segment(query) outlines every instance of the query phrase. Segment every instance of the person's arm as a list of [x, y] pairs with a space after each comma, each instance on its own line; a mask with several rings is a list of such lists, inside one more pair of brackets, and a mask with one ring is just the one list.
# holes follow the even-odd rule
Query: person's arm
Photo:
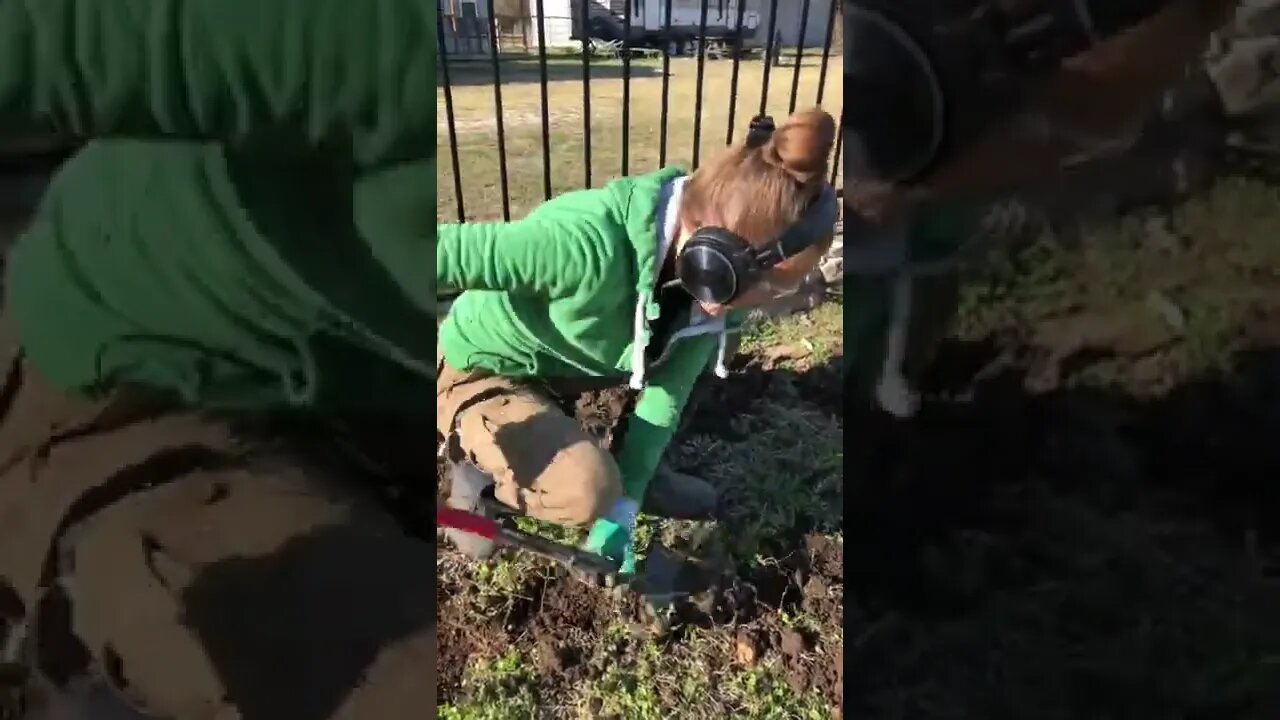
[[618, 242], [609, 234], [617, 223], [608, 217], [605, 203], [593, 203], [585, 195], [604, 191], [588, 190], [563, 195], [546, 203], [522, 220], [511, 222], [448, 224], [437, 225], [436, 279], [438, 293], [454, 294], [470, 290], [502, 291], [551, 299], [567, 297], [588, 288], [600, 287], [606, 281], [618, 279], [630, 269], [618, 254]]
[[638, 503], [642, 501], [645, 491], [680, 424], [681, 418], [696, 381], [713, 356], [719, 340], [714, 336], [704, 336], [685, 340], [658, 369], [639, 396], [617, 455], [617, 461], [622, 475], [625, 494]]
[[435, 316], [438, 304], [435, 289], [435, 275], [429, 271], [435, 260], [436, 241], [434, 219], [436, 204], [436, 160], [431, 157], [364, 172], [354, 185], [353, 216], [357, 228], [373, 256], [399, 286], [408, 300], [417, 309]]
[[25, 0], [0, 0], [0, 133], [53, 132], [88, 138], [118, 136], [164, 136], [213, 140], [226, 143], [301, 144], [349, 151], [357, 164], [368, 166], [434, 154], [434, 9], [418, 0]]
[[697, 379], [715, 352], [717, 338], [712, 335], [685, 340], [656, 372], [639, 396], [616, 457], [622, 478], [624, 495], [606, 516], [595, 523], [586, 542], [586, 549], [609, 558], [618, 564], [623, 576], [635, 573], [635, 553], [631, 539], [637, 514], [648, 486], [679, 425], [682, 414]]

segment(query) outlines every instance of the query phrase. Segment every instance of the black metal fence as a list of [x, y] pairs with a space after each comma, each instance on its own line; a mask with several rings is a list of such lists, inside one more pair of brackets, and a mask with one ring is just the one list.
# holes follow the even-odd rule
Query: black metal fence
[[[495, 0], [479, 0], [478, 5], [487, 11], [462, 23], [438, 4], [439, 88], [447, 134], [456, 219], [461, 222], [491, 216], [493, 211], [469, 214], [463, 179], [482, 170], [469, 150], [465, 165], [459, 149], [459, 120], [455, 101], [461, 75], [473, 101], [478, 82], [491, 86], [494, 136], [502, 220], [512, 219], [512, 202], [504, 89], [508, 87], [516, 64], [536, 62], [540, 105], [541, 199], [549, 199], [557, 191], [593, 187], [593, 130], [601, 126], [593, 120], [592, 95], [593, 72], [605, 63], [621, 71], [619, 176], [656, 169], [637, 166], [633, 159], [633, 87], [637, 60], [662, 77], [658, 126], [657, 167], [665, 166], [671, 153], [672, 49], [668, 43], [641, 44], [622, 40], [602, 41], [579, 29], [585, 24], [574, 19], [573, 47], [548, 48], [547, 31], [546, 0], [529, 0], [529, 18], [500, 18], [495, 13]], [[705, 74], [709, 59], [731, 62], [727, 101], [718, 92], [715, 102], [728, 102], [724, 144], [731, 143], [746, 124], [738, 115], [741, 68], [747, 63], [759, 63], [762, 71], [758, 113], [768, 113], [777, 73], [787, 82], [787, 113], [794, 112], [802, 101], [801, 78], [806, 61], [819, 65], [812, 100], [839, 119], [843, 93], [828, 93], [828, 74], [840, 75], [840, 54], [832, 61], [834, 41], [838, 34], [840, 0], [738, 0], [735, 31], [714, 44], [708, 34], [708, 7], [718, 0], [701, 0], [697, 40], [691, 44], [696, 61], [692, 127], [692, 168], [698, 168], [704, 136]], [[551, 68], [555, 68], [558, 84], [565, 82], [568, 61], [581, 67], [573, 82], [581, 82], [582, 177], [570, 187], [553, 187], [553, 165], [569, 150], [553, 143], [549, 92]], [[779, 61], [782, 41], [777, 30], [780, 4], [785, 13], [800, 9], [798, 39], [791, 47], [791, 68]], [[819, 12], [826, 3], [822, 47], [804, 47], [812, 8]], [[754, 43], [746, 41], [743, 22], [749, 5], [769, 10]], [[832, 184], [840, 186], [841, 131], [830, 164]], [[621, 19], [625, 38], [632, 38], [632, 3], [642, 0], [626, 0]], [[575, 18], [588, 18], [593, 0], [572, 0]], [[666, 37], [671, 35], [673, 0], [664, 0]]]

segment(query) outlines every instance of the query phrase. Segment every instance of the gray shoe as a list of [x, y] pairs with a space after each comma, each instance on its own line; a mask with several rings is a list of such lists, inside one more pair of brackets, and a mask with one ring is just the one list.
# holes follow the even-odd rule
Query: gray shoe
[[[494, 478], [470, 463], [463, 462], [452, 465], [450, 495], [446, 502], [448, 507], [473, 513], [485, 515], [483, 497], [494, 485]], [[444, 537], [450, 541], [459, 552], [471, 558], [479, 560], [487, 559], [494, 554], [496, 547], [492, 541], [451, 528], [445, 528], [443, 532]]]
[[720, 506], [718, 490], [700, 478], [674, 471], [663, 463], [656, 472], [647, 489], [642, 510], [647, 514], [678, 520], [705, 520], [718, 518]]
[[821, 260], [818, 266], [818, 271], [827, 285], [839, 285], [843, 283], [844, 277], [843, 236], [839, 235], [835, 239], [827, 253]]

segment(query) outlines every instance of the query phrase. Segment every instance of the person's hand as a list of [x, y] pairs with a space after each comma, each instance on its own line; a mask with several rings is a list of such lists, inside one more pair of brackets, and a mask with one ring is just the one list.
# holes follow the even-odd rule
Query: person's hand
[[630, 531], [613, 520], [601, 518], [593, 525], [584, 547], [587, 551], [595, 553], [610, 560], [619, 569], [619, 575], [625, 578], [634, 575], [636, 566], [635, 552]]

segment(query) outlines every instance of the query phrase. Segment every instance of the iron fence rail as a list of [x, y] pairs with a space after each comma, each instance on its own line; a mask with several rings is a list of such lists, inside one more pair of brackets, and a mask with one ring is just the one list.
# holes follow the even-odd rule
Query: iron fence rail
[[[503, 91], [503, 60], [513, 55], [502, 51], [493, 0], [482, 0], [489, 16], [480, 19], [487, 28], [487, 59], [491, 74], [502, 218], [510, 221], [512, 208]], [[439, 80], [442, 88], [457, 218], [460, 223], [468, 219], [460, 154], [452, 66], [459, 61], [449, 47], [459, 48], [459, 34], [447, 39], [445, 10], [438, 6]], [[581, 187], [593, 187], [593, 142], [592, 94], [593, 42], [588, 24], [593, 0], [571, 0], [577, 7], [578, 19], [573, 22], [581, 65], [583, 178]], [[551, 124], [550, 119], [546, 0], [533, 0], [537, 18], [529, 19], [536, 27], [540, 114], [542, 189], [544, 200], [553, 197]], [[709, 0], [702, 0], [699, 10], [693, 128], [692, 168], [697, 168], [701, 159], [706, 64], [710, 39], [707, 33]], [[741, 66], [745, 52], [743, 27], [749, 0], [739, 1], [730, 44], [732, 59], [725, 144], [734, 142]], [[619, 53], [622, 72], [620, 175], [632, 172], [632, 51], [624, 40]], [[767, 113], [771, 78], [779, 48], [778, 19], [780, 0], [767, 0], [768, 22], [764, 38], [763, 71], [759, 113]], [[670, 149], [671, 61], [670, 43], [663, 42], [661, 47], [662, 73], [658, 147], [658, 167], [666, 165]], [[837, 18], [838, 0], [829, 0], [815, 103], [823, 105]], [[812, 0], [802, 0], [796, 58], [789, 90], [788, 113], [794, 112], [798, 103], [808, 21]], [[838, 136], [831, 168], [831, 184], [838, 184], [842, 137]], [[633, 0], [625, 0], [623, 23], [625, 37], [632, 38]], [[673, 0], [664, 0], [664, 36], [671, 36]], [[793, 0], [786, 1], [784, 8], [791, 8]]]

